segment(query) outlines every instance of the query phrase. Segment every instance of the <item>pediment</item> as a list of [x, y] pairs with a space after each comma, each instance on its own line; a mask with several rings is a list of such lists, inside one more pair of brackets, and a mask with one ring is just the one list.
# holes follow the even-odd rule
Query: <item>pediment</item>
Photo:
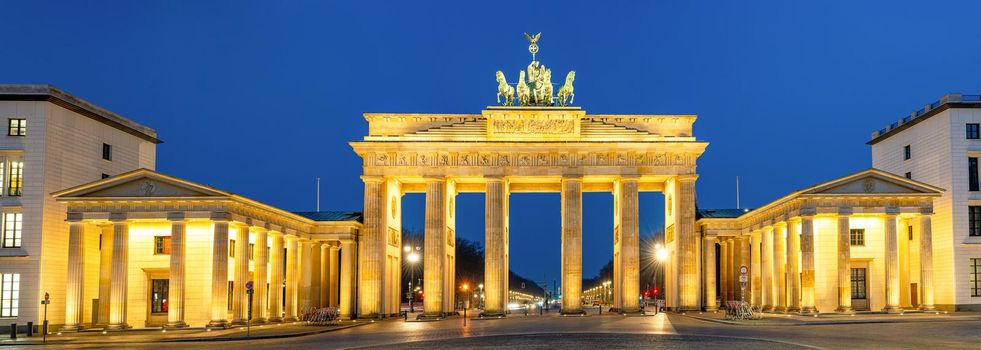
[[876, 169], [870, 169], [818, 185], [803, 191], [803, 195], [860, 195], [883, 194], [914, 195], [918, 194], [931, 195], [938, 195], [942, 193], [942, 189], [898, 176]]
[[144, 169], [105, 179], [55, 193], [54, 196], [58, 198], [118, 198], [141, 197], [222, 197], [229, 196], [228, 193], [206, 186]]

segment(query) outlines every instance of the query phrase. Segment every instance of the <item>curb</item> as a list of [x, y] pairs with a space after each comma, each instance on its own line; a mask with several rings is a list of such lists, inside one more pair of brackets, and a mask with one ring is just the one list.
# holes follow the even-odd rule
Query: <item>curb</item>
[[968, 321], [974, 321], [979, 320], [976, 318], [957, 318], [935, 319], [913, 319], [909, 318], [903, 319], [885, 320], [881, 319], [871, 320], [856, 320], [826, 321], [798, 321], [795, 323], [769, 322], [763, 323], [744, 323], [736, 321], [722, 320], [689, 315], [683, 315], [691, 318], [703, 321], [735, 326], [747, 326], [751, 327], [766, 326], [777, 326], [781, 327], [790, 326], [808, 326], [831, 325], [866, 324], [906, 323], [925, 322], [945, 322]]
[[222, 336], [214, 337], [190, 338], [157, 339], [133, 341], [122, 340], [108, 341], [96, 341], [52, 340], [45, 342], [39, 342], [35, 341], [20, 343], [12, 343], [6, 344], [0, 343], [0, 347], [11, 346], [24, 346], [63, 345], [76, 344], [83, 345], [106, 344], [136, 344], [159, 343], [203, 342], [229, 341], [252, 340], [274, 339], [298, 337], [332, 332], [356, 327], [371, 324], [369, 321], [362, 323], [354, 323], [333, 328], [293, 333], [261, 335], [248, 337], [244, 336], [234, 336], [226, 337]]

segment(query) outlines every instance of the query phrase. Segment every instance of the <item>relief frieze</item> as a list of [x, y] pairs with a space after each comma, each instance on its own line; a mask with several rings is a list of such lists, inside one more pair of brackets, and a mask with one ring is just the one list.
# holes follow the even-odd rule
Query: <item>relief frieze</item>
[[629, 152], [561, 153], [556, 152], [548, 153], [542, 152], [536, 153], [488, 152], [473, 153], [469, 152], [450, 153], [382, 152], [365, 155], [366, 166], [397, 166], [401, 167], [414, 166], [422, 167], [443, 166], [480, 166], [517, 167], [570, 166], [694, 166], [696, 157], [691, 154], [662, 152], [643, 152], [639, 153]]

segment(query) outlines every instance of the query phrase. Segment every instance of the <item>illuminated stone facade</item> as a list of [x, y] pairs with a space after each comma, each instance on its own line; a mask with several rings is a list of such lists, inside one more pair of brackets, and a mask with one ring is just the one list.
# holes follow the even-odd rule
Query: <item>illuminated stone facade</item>
[[[935, 310], [932, 225], [933, 200], [942, 194], [942, 189], [874, 169], [870, 169], [795, 192], [754, 210], [732, 211], [700, 210], [701, 217], [696, 223], [700, 231], [705, 265], [701, 297], [707, 310], [718, 309], [720, 301], [744, 300], [766, 311], [802, 313], [872, 311], [900, 312], [913, 309]], [[742, 265], [748, 270], [745, 289], [738, 282]]]
[[363, 160], [365, 191], [364, 229], [358, 300], [361, 316], [382, 317], [398, 313], [401, 264], [401, 196], [413, 192], [426, 194], [425, 289], [424, 317], [439, 317], [454, 312], [454, 246], [455, 195], [464, 192], [486, 193], [485, 268], [485, 316], [505, 315], [508, 297], [509, 195], [516, 192], [559, 192], [562, 205], [562, 313], [582, 313], [582, 192], [605, 192], [614, 195], [614, 224], [610, 236], [614, 260], [614, 307], [624, 312], [639, 312], [639, 226], [638, 192], [651, 191], [663, 192], [667, 198], [665, 212], [673, 261], [668, 270], [677, 282], [669, 285], [667, 291], [679, 296], [668, 303], [673, 308], [694, 310], [702, 307], [698, 289], [699, 263], [698, 235], [695, 229], [695, 200], [696, 161], [709, 143], [697, 140], [692, 133], [693, 115], [591, 115], [576, 107], [489, 107], [480, 114], [407, 114], [391, 113], [365, 114], [370, 134], [350, 145]]

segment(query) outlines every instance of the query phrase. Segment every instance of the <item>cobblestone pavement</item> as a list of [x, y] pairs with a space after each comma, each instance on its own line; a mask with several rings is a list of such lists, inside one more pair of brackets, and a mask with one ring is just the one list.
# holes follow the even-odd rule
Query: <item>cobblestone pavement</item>
[[506, 319], [468, 320], [465, 327], [462, 318], [431, 322], [404, 322], [400, 319], [375, 322], [362, 326], [320, 334], [292, 338], [217, 342], [52, 345], [51, 348], [176, 349], [300, 349], [395, 348], [399, 349], [484, 348], [536, 349], [564, 347], [575, 349], [611, 349], [645, 347], [669, 348], [696, 348], [711, 347], [780, 349], [807, 348], [906, 348], [913, 349], [936, 348], [976, 348], [981, 341], [981, 320], [975, 317], [909, 321], [894, 323], [808, 324], [786, 325], [728, 325], [696, 318], [692, 315], [662, 314], [655, 316], [626, 317], [606, 314], [581, 317], [557, 317], [554, 313], [549, 315], [512, 316]]

